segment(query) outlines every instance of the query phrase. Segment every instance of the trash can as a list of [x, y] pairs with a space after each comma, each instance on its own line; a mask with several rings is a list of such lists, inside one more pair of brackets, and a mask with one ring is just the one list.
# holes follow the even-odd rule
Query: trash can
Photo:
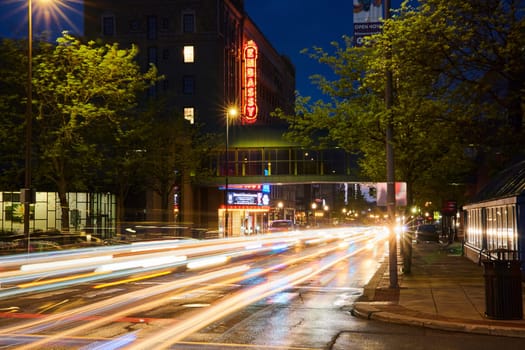
[[518, 260], [496, 259], [483, 261], [485, 285], [485, 291], [486, 317], [493, 319], [506, 320], [519, 320], [523, 318], [523, 304], [522, 293], [521, 270], [521, 262]]

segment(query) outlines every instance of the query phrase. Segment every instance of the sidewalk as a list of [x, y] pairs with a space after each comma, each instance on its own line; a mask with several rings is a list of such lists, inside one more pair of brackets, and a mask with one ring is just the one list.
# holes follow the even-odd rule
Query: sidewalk
[[[455, 243], [449, 247], [436, 243], [413, 243], [411, 274], [398, 273], [399, 288], [393, 289], [389, 288], [388, 256], [375, 275], [364, 289], [364, 293], [353, 306], [352, 315], [387, 322], [445, 330], [493, 335], [525, 338], [525, 320], [493, 320], [485, 316], [485, 284], [483, 274], [483, 267], [461, 256], [461, 244]], [[401, 268], [402, 261], [398, 255], [398, 263]], [[525, 296], [525, 290], [521, 293]]]

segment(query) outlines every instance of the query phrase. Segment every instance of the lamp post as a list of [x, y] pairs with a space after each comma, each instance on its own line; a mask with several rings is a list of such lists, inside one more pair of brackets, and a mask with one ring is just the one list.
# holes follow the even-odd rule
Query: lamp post
[[226, 112], [226, 156], [225, 161], [226, 165], [225, 182], [225, 192], [224, 196], [225, 216], [224, 233], [225, 237], [229, 237], [229, 205], [228, 201], [229, 189], [229, 131], [230, 117], [236, 117], [238, 112], [236, 107], [229, 107]]
[[282, 215], [282, 220], [283, 219], [287, 219], [284, 216], [284, 210], [283, 212], [284, 205], [282, 201], [279, 201], [277, 205], [279, 210], [278, 215], [278, 219], [280, 219]]
[[[395, 189], [394, 149], [393, 146], [393, 126], [392, 115], [393, 93], [393, 78], [391, 69], [387, 68], [385, 75], [385, 108], [388, 112], [386, 131], [386, 163], [387, 197], [387, 204], [389, 235], [389, 276], [390, 288], [399, 288], [398, 282], [397, 261], [397, 237], [394, 229], [395, 223], [395, 212], [396, 208]], [[390, 0], [385, 0], [385, 20], [390, 19]], [[391, 60], [391, 53], [387, 51], [387, 60]]]
[[26, 121], [25, 160], [25, 177], [24, 188], [21, 192], [21, 199], [24, 205], [24, 234], [27, 238], [27, 251], [30, 252], [30, 205], [32, 201], [32, 192], [31, 187], [32, 183], [31, 164], [31, 149], [32, 127], [32, 0], [28, 0], [28, 64], [27, 87]]
[[311, 206], [314, 218], [314, 225], [316, 228], [317, 224], [316, 213], [317, 205], [314, 201]]

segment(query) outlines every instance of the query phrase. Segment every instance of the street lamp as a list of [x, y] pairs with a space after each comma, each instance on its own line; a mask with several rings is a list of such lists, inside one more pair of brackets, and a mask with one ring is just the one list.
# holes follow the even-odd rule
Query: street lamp
[[278, 202], [278, 205], [277, 205], [279, 209], [278, 218], [281, 218], [281, 213], [283, 213], [282, 218], [283, 219], [285, 219], [283, 209], [284, 205], [283, 202]]
[[[388, 115], [385, 135], [386, 153], [387, 202], [387, 210], [389, 218], [388, 226], [389, 228], [389, 276], [390, 288], [399, 288], [398, 282], [397, 261], [397, 240], [394, 228], [395, 224], [395, 212], [396, 208], [395, 189], [395, 171], [394, 158], [393, 135], [392, 107], [393, 101], [393, 83], [392, 70], [387, 67], [385, 74], [385, 107], [388, 112]], [[390, 0], [385, 0], [385, 20], [390, 19]], [[387, 60], [391, 60], [391, 53], [387, 51]]]
[[237, 117], [238, 111], [236, 107], [232, 106], [227, 109], [226, 114], [226, 157], [225, 161], [226, 165], [225, 184], [224, 204], [225, 208], [225, 218], [224, 233], [226, 237], [229, 235], [229, 213], [228, 209], [229, 203], [228, 204], [229, 186], [229, 177], [228, 179], [229, 173], [229, 130], [230, 118]]
[[27, 249], [29, 254], [30, 248], [30, 205], [32, 201], [32, 192], [31, 187], [32, 183], [31, 164], [31, 149], [32, 127], [32, 0], [28, 0], [28, 64], [27, 87], [26, 118], [25, 162], [25, 178], [24, 187], [21, 191], [21, 201], [23, 201], [24, 207], [24, 234], [27, 238]]

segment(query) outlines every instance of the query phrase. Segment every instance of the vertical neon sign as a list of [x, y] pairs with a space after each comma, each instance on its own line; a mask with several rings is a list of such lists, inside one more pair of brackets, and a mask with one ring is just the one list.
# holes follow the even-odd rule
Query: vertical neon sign
[[257, 69], [256, 64], [258, 52], [257, 46], [253, 40], [249, 40], [246, 44], [244, 50], [245, 69], [244, 73], [245, 77], [244, 108], [244, 122], [250, 124], [255, 123], [257, 116], [257, 108], [256, 87], [257, 83], [256, 78], [256, 71]]

